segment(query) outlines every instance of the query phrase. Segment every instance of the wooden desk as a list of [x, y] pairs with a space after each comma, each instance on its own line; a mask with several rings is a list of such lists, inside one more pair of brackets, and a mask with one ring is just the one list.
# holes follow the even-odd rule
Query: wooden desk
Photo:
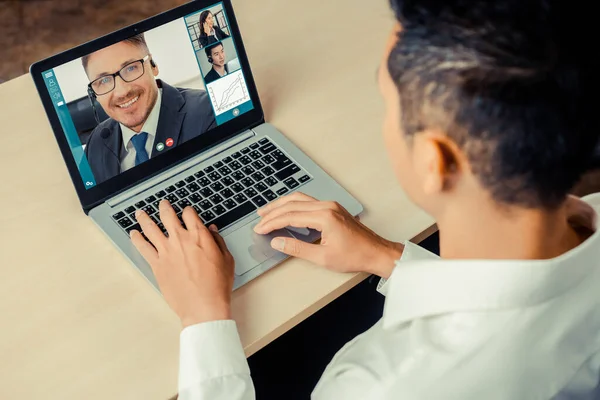
[[[45, 115], [29, 75], [0, 85], [0, 119], [2, 127], [0, 149], [0, 320], [0, 399], [168, 399], [177, 392], [178, 354], [180, 323], [160, 296], [147, 284], [82, 212]], [[433, 220], [406, 200], [390, 169], [380, 133], [383, 110], [374, 75], [393, 19], [384, 0], [370, 3], [310, 0], [299, 2], [256, 0], [235, 2], [238, 17], [268, 120], [283, 132], [363, 203], [366, 211], [361, 220], [382, 235], [395, 240], [424, 237], [433, 231]], [[234, 293], [234, 313], [247, 354], [254, 353], [362, 280], [366, 276], [335, 274], [299, 260], [290, 260]]]

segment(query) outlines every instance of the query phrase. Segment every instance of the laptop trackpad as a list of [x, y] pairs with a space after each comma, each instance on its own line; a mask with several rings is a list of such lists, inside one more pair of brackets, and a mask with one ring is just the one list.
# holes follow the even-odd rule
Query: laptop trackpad
[[236, 262], [235, 275], [242, 275], [267, 260], [278, 254], [282, 254], [272, 248], [270, 244], [272, 239], [276, 237], [285, 237], [294, 238], [286, 229], [276, 230], [267, 235], [259, 235], [254, 232], [253, 228], [259, 221], [245, 226], [232, 233], [224, 238], [227, 245]]

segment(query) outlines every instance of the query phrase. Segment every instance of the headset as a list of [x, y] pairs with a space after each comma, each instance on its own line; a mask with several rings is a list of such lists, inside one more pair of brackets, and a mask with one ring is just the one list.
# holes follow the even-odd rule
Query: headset
[[99, 119], [95, 105], [95, 100], [97, 97], [90, 85], [88, 85], [87, 93], [93, 110], [95, 120], [97, 125], [101, 124], [100, 123]]
[[205, 47], [205, 52], [207, 56], [207, 59], [210, 64], [213, 64], [214, 62], [213, 58], [212, 57], [212, 49], [220, 45], [224, 47], [223, 43], [222, 42], [218, 42], [214, 44], [211, 44]]
[[[91, 84], [88, 84], [87, 94], [91, 104], [93, 111], [95, 120], [97, 125], [101, 124], [100, 123], [99, 119], [95, 105], [95, 101], [97, 97], [97, 96], [91, 87]], [[149, 61], [152, 68], [156, 68], [158, 66], [157, 65], [152, 58]], [[212, 63], [212, 58], [209, 58], [210, 62]]]

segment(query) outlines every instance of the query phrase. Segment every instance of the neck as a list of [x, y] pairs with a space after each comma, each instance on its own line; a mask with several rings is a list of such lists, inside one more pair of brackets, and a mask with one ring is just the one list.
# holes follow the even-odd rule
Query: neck
[[568, 223], [566, 207], [562, 206], [555, 210], [529, 209], [514, 207], [501, 207], [489, 200], [465, 201], [452, 206], [437, 220], [440, 233], [440, 252], [443, 258], [454, 259], [548, 259], [556, 257], [572, 249], [581, 243], [582, 239]]
[[222, 66], [213, 65], [213, 68], [221, 75], [223, 75], [225, 71], [225, 67], [224, 65]]

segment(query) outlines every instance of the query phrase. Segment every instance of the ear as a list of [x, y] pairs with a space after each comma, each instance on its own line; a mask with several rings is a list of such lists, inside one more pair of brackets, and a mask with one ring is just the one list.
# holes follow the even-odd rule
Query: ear
[[430, 130], [419, 133], [414, 136], [415, 141], [414, 145], [415, 151], [413, 152], [414, 160], [422, 185], [424, 193], [429, 194], [434, 194], [452, 190], [458, 180], [468, 167], [468, 163], [465, 155], [452, 139], [442, 132], [434, 130]]
[[154, 77], [158, 76], [159, 72], [158, 64], [153, 60], [151, 55], [150, 54], [151, 66], [152, 72]]

